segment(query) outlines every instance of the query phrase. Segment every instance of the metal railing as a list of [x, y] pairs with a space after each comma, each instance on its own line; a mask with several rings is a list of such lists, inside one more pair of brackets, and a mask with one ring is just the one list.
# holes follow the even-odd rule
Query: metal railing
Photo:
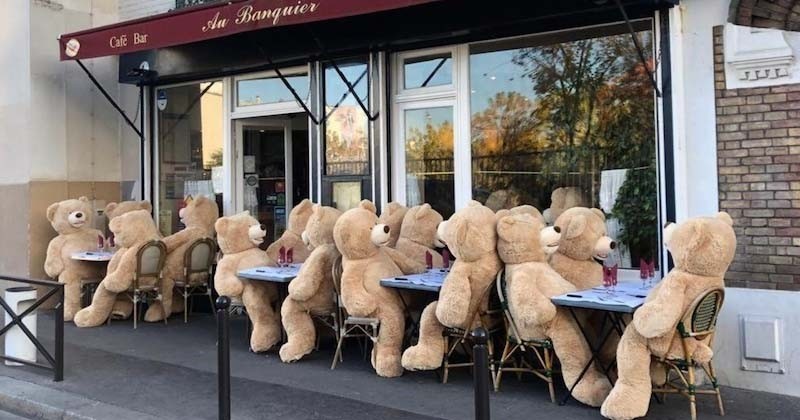
[[179, 9], [210, 3], [217, 2], [220, 0], [175, 0], [175, 9]]
[[[33, 304], [19, 314], [14, 311], [0, 293], [0, 305], [11, 318], [11, 322], [0, 328], [0, 337], [16, 326], [26, 335], [46, 361], [46, 364], [22, 359], [6, 355], [0, 355], [0, 359], [25, 365], [53, 371], [54, 381], [59, 382], [63, 380], [64, 358], [64, 285], [53, 281], [37, 280], [12, 276], [0, 275], [0, 280], [8, 281], [49, 288], [47, 292], [36, 300]], [[55, 308], [54, 333], [54, 355], [52, 355], [23, 322], [23, 318], [30, 315], [45, 302], [54, 296], [57, 300]]]

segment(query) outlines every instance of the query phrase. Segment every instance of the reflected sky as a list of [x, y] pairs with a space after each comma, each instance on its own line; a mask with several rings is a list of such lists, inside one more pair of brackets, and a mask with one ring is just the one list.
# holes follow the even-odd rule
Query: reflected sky
[[471, 113], [475, 114], [487, 110], [491, 98], [502, 92], [516, 92], [532, 100], [536, 98], [532, 81], [527, 75], [528, 69], [513, 62], [513, 58], [521, 50], [514, 49], [470, 55]]

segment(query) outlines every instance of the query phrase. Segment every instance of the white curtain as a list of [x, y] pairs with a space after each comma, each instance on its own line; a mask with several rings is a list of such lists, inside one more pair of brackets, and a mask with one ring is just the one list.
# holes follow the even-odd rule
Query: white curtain
[[[599, 203], [601, 208], [607, 215], [611, 214], [618, 195], [619, 190], [626, 178], [628, 169], [615, 169], [601, 171], [601, 182], [599, 196]], [[632, 268], [630, 252], [626, 245], [617, 240], [616, 256], [618, 259], [620, 268]], [[606, 222], [607, 233], [611, 238], [618, 239], [622, 227], [618, 219], [608, 216]]]

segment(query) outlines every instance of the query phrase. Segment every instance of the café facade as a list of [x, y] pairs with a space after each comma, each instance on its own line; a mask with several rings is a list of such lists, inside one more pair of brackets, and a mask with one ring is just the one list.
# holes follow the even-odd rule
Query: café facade
[[[655, 259], [659, 272], [671, 263], [660, 237], [664, 222], [716, 212], [718, 203], [712, 35], [704, 14], [718, 20], [722, 2], [663, 0], [564, 0], [557, 2], [490, 2], [443, 0], [235, 0], [205, 4], [60, 36], [61, 60], [75, 61], [92, 77], [82, 62], [101, 56], [119, 55], [119, 82], [139, 87], [139, 116], [124, 115], [126, 129], [137, 134], [140, 150], [140, 177], [130, 197], [149, 199], [160, 231], [166, 236], [181, 228], [178, 214], [186, 196], [205, 195], [216, 199], [223, 215], [248, 210], [268, 227], [268, 241], [281, 235], [293, 204], [305, 198], [344, 210], [367, 198], [381, 207], [394, 200], [409, 206], [427, 202], [446, 217], [474, 199], [496, 209], [527, 203], [545, 211], [557, 189], [586, 206], [602, 208], [608, 216], [607, 228], [622, 246], [614, 256], [627, 279], [638, 278], [640, 260]], [[732, 351], [724, 363], [739, 371], [741, 334], [736, 319], [743, 312], [731, 298], [732, 325], [721, 328]], [[758, 388], [768, 381], [735, 372], [720, 378]], [[695, 56], [708, 65], [693, 68]], [[795, 376], [786, 383], [799, 385]]]

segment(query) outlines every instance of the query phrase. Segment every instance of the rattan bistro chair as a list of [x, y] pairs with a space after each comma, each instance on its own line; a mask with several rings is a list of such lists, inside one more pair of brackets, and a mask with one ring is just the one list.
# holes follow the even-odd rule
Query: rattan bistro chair
[[[494, 382], [495, 391], [499, 391], [503, 372], [515, 372], [518, 376], [522, 373], [530, 373], [545, 381], [548, 385], [551, 402], [555, 402], [555, 396], [553, 376], [553, 370], [554, 354], [552, 341], [546, 338], [539, 340], [528, 340], [521, 338], [515, 321], [510, 311], [507, 296], [507, 289], [504, 269], [497, 275], [497, 293], [503, 312], [506, 331], [506, 338], [504, 348], [497, 367], [497, 375]], [[534, 355], [541, 368], [534, 367], [524, 356]]]
[[[691, 416], [693, 420], [697, 418], [696, 405], [696, 394], [714, 394], [717, 399], [720, 415], [724, 417], [724, 408], [718, 382], [714, 372], [712, 361], [703, 363], [693, 360], [689, 351], [688, 340], [703, 340], [708, 338], [708, 345], [712, 345], [714, 339], [716, 323], [724, 298], [724, 292], [722, 288], [713, 289], [698, 297], [688, 309], [677, 326], [681, 341], [683, 353], [683, 358], [665, 358], [656, 360], [665, 364], [669, 370], [666, 384], [653, 390], [656, 395], [661, 394], [663, 398], [668, 393], [677, 393], [685, 396], [689, 399]], [[695, 370], [698, 366], [704, 371], [711, 383], [711, 389], [697, 389]]]
[[[449, 370], [455, 368], [474, 367], [474, 361], [472, 358], [472, 350], [473, 342], [470, 328], [463, 329], [458, 328], [444, 327], [443, 334], [445, 342], [442, 366], [442, 383], [447, 383], [449, 376]], [[487, 347], [492, 381], [494, 382], [496, 377], [496, 366], [494, 358], [494, 344], [493, 339], [499, 331], [499, 325], [503, 324], [497, 320], [497, 316], [502, 312], [498, 309], [492, 309], [492, 304], [490, 298], [489, 309], [483, 311], [480, 304], [470, 316], [467, 325], [474, 325], [477, 318], [478, 322], [478, 327], [482, 327], [487, 331], [488, 335]], [[467, 358], [467, 362], [452, 362], [451, 359], [459, 348]], [[485, 292], [485, 296], [491, 297], [491, 292], [494, 288], [490, 286]]]
[[209, 238], [201, 238], [189, 245], [184, 254], [184, 280], [175, 282], [175, 287], [183, 298], [184, 302], [184, 323], [187, 323], [192, 301], [190, 298], [194, 296], [207, 296], [213, 310], [214, 304], [210, 282], [216, 247], [214, 241]]
[[[162, 274], [167, 252], [165, 244], [159, 240], [153, 240], [143, 245], [137, 252], [136, 269], [133, 276], [133, 282], [131, 286], [124, 294], [133, 302], [133, 314], [134, 330], [138, 325], [139, 312], [141, 312], [139, 307], [142, 302], [153, 304], [162, 300], [162, 294], [160, 289], [162, 280]], [[167, 324], [167, 318], [165, 315], [163, 323]], [[108, 318], [110, 323], [111, 317]]]
[[342, 354], [342, 349], [345, 339], [352, 338], [365, 339], [363, 351], [366, 356], [368, 350], [367, 346], [370, 340], [374, 344], [378, 339], [380, 320], [376, 318], [366, 318], [349, 316], [341, 300], [341, 277], [343, 272], [342, 259], [340, 255], [333, 265], [332, 272], [337, 301], [336, 305], [338, 309], [336, 324], [339, 330], [337, 337], [337, 345], [331, 367], [332, 371], [336, 367], [337, 363], [343, 361]]

